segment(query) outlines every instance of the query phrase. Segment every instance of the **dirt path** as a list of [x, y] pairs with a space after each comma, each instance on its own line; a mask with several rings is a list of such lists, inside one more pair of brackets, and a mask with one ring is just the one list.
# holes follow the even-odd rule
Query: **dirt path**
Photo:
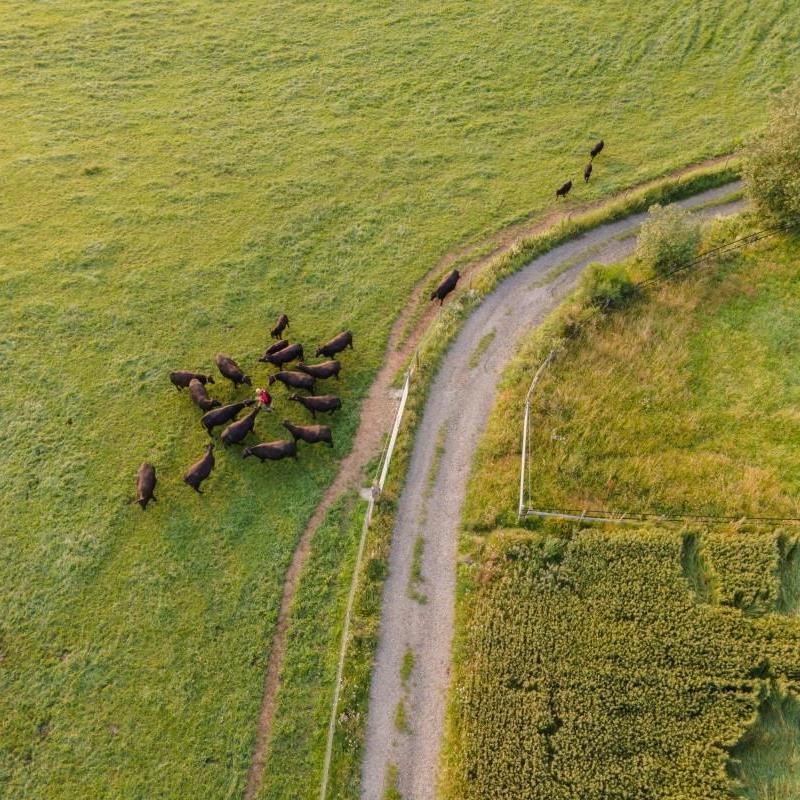
[[[423, 290], [431, 278], [441, 273], [454, 261], [482, 248], [476, 244], [446, 254], [417, 285], [406, 306], [391, 328], [383, 365], [378, 373], [362, 406], [359, 423], [351, 452], [342, 460], [336, 477], [321, 499], [299, 540], [286, 575], [279, 613], [269, 652], [255, 745], [244, 796], [245, 800], [254, 800], [262, 779], [266, 750], [270, 735], [281, 671], [283, 666], [289, 615], [303, 565], [308, 554], [314, 533], [339, 495], [358, 484], [364, 464], [379, 451], [382, 436], [389, 431], [397, 403], [391, 392], [392, 380], [413, 352], [436, 313], [436, 307], [431, 304], [407, 331], [421, 302]], [[518, 225], [495, 234], [490, 240], [492, 251], [460, 268], [465, 279], [483, 268], [492, 258], [514, 246], [520, 239], [545, 230], [562, 219], [609, 201], [599, 201], [593, 204], [550, 213], [543, 218]], [[728, 157], [721, 157], [685, 168], [669, 176], [673, 178], [724, 162]]]
[[[628, 235], [641, 224], [644, 214], [596, 228], [550, 251], [504, 281], [476, 308], [449, 349], [431, 389], [416, 436], [407, 479], [399, 503], [384, 594], [380, 638], [372, 677], [362, 787], [363, 800], [382, 800], [389, 764], [397, 765], [398, 787], [404, 800], [434, 800], [441, 736], [443, 727], [453, 624], [457, 539], [470, 464], [494, 400], [497, 381], [522, 336], [530, 333], [574, 284], [586, 264], [594, 261], [613, 262], [631, 253], [636, 238]], [[680, 204], [688, 207], [703, 205], [731, 194], [731, 185], [703, 193]], [[422, 581], [409, 591], [416, 541], [424, 541], [421, 563]], [[415, 655], [410, 681], [404, 686], [400, 676], [404, 655], [409, 647]], [[474, 369], [469, 364], [482, 338], [492, 330], [496, 333]], [[738, 202], [697, 211], [702, 216], [739, 211], [744, 203]], [[402, 699], [408, 729], [399, 731], [395, 718]], [[565, 261], [572, 266], [547, 284], [545, 277]], [[437, 439], [440, 430], [446, 431], [443, 451], [437, 455]], [[437, 475], [432, 474], [440, 457]]]

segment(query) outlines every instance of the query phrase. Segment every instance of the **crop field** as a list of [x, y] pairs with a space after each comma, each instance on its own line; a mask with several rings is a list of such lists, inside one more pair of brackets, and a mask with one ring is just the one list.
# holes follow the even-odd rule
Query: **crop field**
[[488, 539], [480, 567], [474, 567], [466, 597], [468, 623], [462, 633], [462, 660], [455, 686], [444, 797], [570, 800], [647, 797], [656, 800], [726, 800], [732, 796], [763, 800], [791, 800], [800, 792], [800, 727], [796, 700], [800, 684], [800, 630], [796, 620], [797, 580], [800, 570], [796, 540], [783, 532], [729, 531], [714, 533], [670, 532], [653, 529], [614, 531], [583, 530], [566, 539], [501, 530]]
[[[5, 378], [0, 410], [0, 794], [9, 798], [240, 797], [253, 746], [267, 654], [292, 549], [353, 436], [360, 402], [380, 362], [390, 325], [414, 286], [446, 251], [551, 208], [554, 187], [580, 172], [590, 144], [602, 135], [608, 143], [591, 183], [567, 202], [590, 201], [692, 161], [728, 151], [762, 120], [766, 102], [800, 66], [800, 9], [781, 1], [652, 2], [645, 16], [623, 1], [545, 3], [380, 3], [132, 2], [8, 2], [0, 15], [0, 177], [0, 364]], [[218, 448], [216, 471], [197, 497], [179, 479], [207, 441], [185, 392], [177, 395], [166, 378], [170, 368], [212, 372], [214, 354], [227, 351], [262, 385], [269, 371], [256, 363], [275, 317], [284, 310], [292, 319], [291, 338], [312, 346], [346, 327], [354, 330], [356, 350], [345, 354], [334, 450], [302, 448], [298, 462], [260, 465]], [[318, 597], [302, 597], [278, 724], [280, 754], [298, 697], [297, 741], [318, 753], [319, 712], [303, 681], [330, 690], [318, 667], [303, 665]], [[353, 539], [345, 523], [337, 553], [330, 520], [302, 586], [312, 594], [323, 571], [346, 566]], [[289, 767], [274, 759], [263, 792], [287, 797], [313, 758], [296, 751]], [[130, 504], [137, 466], [146, 458], [158, 469], [157, 501], [144, 513]], [[281, 438], [283, 417], [307, 419], [277, 387], [275, 415], [262, 414], [256, 426], [261, 439]], [[247, 396], [219, 380], [210, 390], [222, 400]], [[325, 582], [325, 597], [337, 603], [342, 587]]]
[[[596, 324], [585, 336], [570, 345], [544, 374], [532, 399], [530, 422], [530, 503], [538, 509], [595, 510], [762, 517], [800, 517], [800, 421], [796, 413], [800, 400], [800, 354], [794, 344], [800, 334], [800, 238], [789, 236], [744, 251], [664, 286]], [[470, 528], [489, 529], [516, 519], [523, 400], [542, 348], [534, 337], [508, 371], [478, 459], [465, 518]], [[725, 223], [709, 236], [728, 241], [737, 235], [736, 223]], [[752, 222], [742, 221], [742, 232], [752, 230]]]

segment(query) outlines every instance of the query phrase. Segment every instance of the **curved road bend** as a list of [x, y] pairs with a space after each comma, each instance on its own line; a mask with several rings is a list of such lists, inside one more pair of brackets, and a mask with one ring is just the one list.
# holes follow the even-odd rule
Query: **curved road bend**
[[[372, 677], [362, 781], [362, 800], [382, 800], [389, 764], [397, 765], [397, 785], [404, 800], [434, 800], [450, 666], [450, 653], [454, 616], [455, 567], [459, 528], [468, 475], [476, 447], [493, 404], [497, 381], [523, 336], [536, 327], [574, 285], [585, 265], [595, 261], [610, 263], [632, 254], [636, 239], [629, 235], [644, 221], [644, 213], [593, 229], [545, 254], [505, 280], [475, 309], [448, 351], [434, 380], [416, 436], [405, 486], [400, 499], [390, 552], [389, 573], [384, 590], [379, 642]], [[421, 605], [408, 590], [415, 542], [420, 535], [424, 540], [421, 592], [428, 600]], [[720, 200], [739, 187], [733, 184], [697, 195], [679, 204], [689, 208]], [[444, 450], [433, 488], [426, 493], [440, 429], [446, 429]], [[744, 207], [744, 200], [697, 211], [699, 217], [736, 213]], [[493, 329], [497, 333], [473, 370], [468, 363], [482, 337]], [[414, 666], [408, 686], [401, 685], [401, 665], [407, 647], [414, 651]], [[401, 697], [406, 708], [407, 732], [398, 731], [394, 719]], [[544, 283], [547, 274], [567, 261], [569, 268], [550, 282]]]

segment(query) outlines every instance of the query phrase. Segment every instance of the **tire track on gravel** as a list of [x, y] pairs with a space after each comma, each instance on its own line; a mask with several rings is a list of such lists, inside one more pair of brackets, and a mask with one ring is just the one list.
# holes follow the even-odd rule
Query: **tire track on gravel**
[[[610, 263], [631, 254], [637, 240], [631, 235], [646, 217], [638, 213], [618, 222], [602, 225], [549, 251], [503, 281], [472, 313], [447, 352], [431, 388], [414, 443], [408, 474], [398, 507], [389, 560], [389, 574], [384, 589], [380, 637], [371, 682], [362, 786], [362, 800], [382, 800], [389, 764], [397, 766], [397, 786], [404, 800], [431, 800], [435, 797], [441, 735], [443, 728], [454, 615], [455, 571], [461, 512], [473, 455], [492, 407], [497, 381], [521, 338], [539, 324], [574, 285], [586, 264], [596, 261]], [[408, 589], [415, 545], [420, 535], [424, 541], [421, 590], [428, 602], [420, 603]], [[738, 185], [730, 184], [679, 202], [687, 208], [704, 205], [729, 195]], [[698, 210], [698, 217], [735, 213], [744, 207], [744, 201]], [[437, 433], [446, 430], [444, 449], [431, 492], [428, 486], [431, 470], [437, 459]], [[414, 651], [414, 667], [410, 681], [404, 686], [400, 674], [406, 648]], [[477, 368], [469, 365], [482, 337], [493, 329], [496, 334], [481, 356]], [[408, 723], [406, 732], [397, 731], [394, 718], [402, 698]], [[570, 267], [547, 283], [548, 274], [566, 262]]]

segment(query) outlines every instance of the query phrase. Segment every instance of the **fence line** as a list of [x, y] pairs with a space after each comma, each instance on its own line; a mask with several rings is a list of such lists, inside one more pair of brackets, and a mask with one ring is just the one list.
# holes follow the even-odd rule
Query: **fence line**
[[411, 380], [418, 357], [415, 353], [410, 366], [407, 370], [401, 396], [388, 443], [382, 456], [382, 469], [379, 461], [380, 476], [369, 489], [368, 503], [362, 526], [356, 559], [352, 574], [340, 644], [336, 675], [327, 736], [320, 791], [320, 800], [326, 800], [339, 700], [353, 608], [368, 531], [371, 524], [375, 503], [383, 491], [409, 393]]
[[661, 514], [653, 512], [615, 512], [603, 510], [542, 510], [525, 508], [520, 516], [533, 516], [543, 518], [552, 518], [565, 520], [598, 522], [614, 524], [638, 524], [648, 521], [692, 521], [722, 524], [734, 522], [773, 523], [800, 523], [800, 518], [788, 517], [752, 517], [732, 515], [672, 514]]
[[[555, 354], [577, 335], [595, 315], [606, 310], [608, 303], [594, 308], [583, 322], [575, 325], [573, 330], [557, 347], [552, 349], [538, 367], [526, 395], [523, 413], [523, 429], [517, 521], [524, 516], [532, 516], [627, 524], [645, 519], [690, 519], [712, 521], [741, 521], [800, 522], [799, 518], [770, 518], [697, 515], [661, 515], [649, 512], [631, 515], [601, 511], [595, 512], [549, 511], [530, 509], [526, 504], [524, 475], [529, 462], [529, 421], [530, 399], [544, 370], [551, 364]], [[784, 223], [757, 231], [735, 240], [712, 248], [699, 256], [664, 273], [633, 284], [636, 291], [661, 283], [674, 275], [704, 262], [787, 231], [800, 226], [800, 219], [794, 219]], [[531, 498], [532, 492], [529, 472], [527, 500]]]

